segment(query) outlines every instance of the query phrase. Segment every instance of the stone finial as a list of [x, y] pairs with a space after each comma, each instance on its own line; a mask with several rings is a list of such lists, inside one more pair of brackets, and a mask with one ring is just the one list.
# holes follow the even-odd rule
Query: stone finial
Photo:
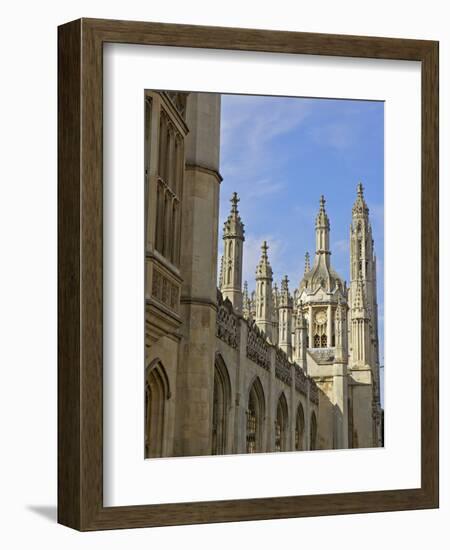
[[325, 203], [326, 203], [324, 195], [321, 195], [319, 203], [319, 211], [316, 217], [316, 228], [321, 227], [329, 229], [330, 226], [329, 221], [325, 208]]
[[243, 292], [244, 299], [248, 299], [248, 285], [247, 281], [244, 281]]
[[281, 285], [281, 292], [289, 292], [289, 290], [288, 286], [289, 280], [287, 275], [286, 274], [282, 280]]
[[245, 234], [244, 227], [245, 227], [239, 215], [238, 208], [238, 203], [240, 200], [236, 192], [234, 192], [230, 200], [231, 204], [231, 210], [229, 215], [227, 219], [224, 224], [223, 237], [225, 239], [228, 237], [237, 237], [245, 241], [244, 234]]
[[367, 205], [364, 198], [364, 187], [360, 181], [357, 186], [357, 197], [353, 206], [352, 211], [353, 216], [358, 217], [364, 216], [367, 217], [369, 212]]
[[306, 252], [305, 255], [305, 265], [304, 272], [305, 274], [309, 272], [311, 268], [310, 267], [310, 256], [309, 252]]
[[257, 267], [256, 272], [257, 279], [265, 278], [272, 280], [272, 269], [270, 265], [267, 252], [269, 248], [266, 241], [264, 241], [261, 247], [262, 252], [260, 260]]
[[261, 247], [262, 253], [262, 258], [264, 259], [268, 259], [267, 251], [269, 248], [266, 241], [263, 241], [263, 243]]
[[237, 214], [238, 212], [238, 203], [240, 200], [236, 192], [233, 192], [232, 198], [230, 200], [232, 207], [231, 211], [232, 213]]

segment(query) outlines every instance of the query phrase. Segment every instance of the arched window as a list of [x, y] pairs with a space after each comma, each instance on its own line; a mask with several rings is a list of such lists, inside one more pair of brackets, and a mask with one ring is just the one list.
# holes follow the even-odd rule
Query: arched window
[[287, 443], [288, 421], [288, 413], [287, 402], [284, 393], [282, 393], [278, 401], [276, 414], [275, 427], [275, 451], [283, 451], [287, 450]]
[[265, 412], [265, 403], [263, 389], [259, 378], [256, 378], [251, 387], [249, 393], [247, 410], [246, 443], [246, 449], [247, 453], [263, 452], [262, 443], [263, 428]]
[[296, 419], [295, 432], [295, 450], [299, 451], [304, 449], [303, 448], [304, 431], [305, 423], [303, 407], [300, 402], [297, 409]]
[[327, 347], [327, 336], [326, 334], [322, 334], [321, 339], [321, 347]]
[[147, 368], [145, 388], [145, 418], [146, 422], [145, 441], [145, 457], [162, 457], [164, 452], [165, 420], [165, 412], [166, 402], [170, 395], [168, 379], [164, 367], [160, 361], [156, 360]]
[[315, 412], [313, 412], [311, 416], [310, 425], [310, 450], [315, 450], [317, 447], [317, 422]]
[[321, 339], [320, 335], [316, 334], [314, 336], [314, 346], [315, 348], [319, 348], [321, 345]]
[[227, 450], [228, 416], [231, 400], [231, 387], [227, 370], [224, 362], [220, 355], [217, 355], [215, 363], [213, 397], [213, 409], [212, 432], [212, 455], [218, 455], [225, 454]]

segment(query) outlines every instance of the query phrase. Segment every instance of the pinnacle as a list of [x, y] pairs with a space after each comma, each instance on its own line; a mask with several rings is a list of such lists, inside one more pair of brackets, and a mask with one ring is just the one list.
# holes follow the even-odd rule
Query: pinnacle
[[232, 207], [231, 212], [237, 214], [238, 212], [238, 208], [237, 210], [238, 203], [240, 200], [238, 196], [237, 192], [233, 192], [232, 198], [230, 200]]

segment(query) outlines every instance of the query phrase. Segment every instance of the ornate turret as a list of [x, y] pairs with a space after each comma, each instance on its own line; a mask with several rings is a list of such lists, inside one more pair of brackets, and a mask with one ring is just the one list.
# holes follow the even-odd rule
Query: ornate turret
[[267, 252], [268, 248], [269, 248], [265, 240], [261, 248], [262, 251], [261, 258], [256, 269], [256, 316], [255, 318], [256, 324], [266, 335], [271, 340], [272, 338], [272, 284], [273, 276], [272, 269], [269, 262]]
[[[352, 319], [368, 319], [370, 327], [369, 340], [372, 344], [365, 354], [366, 360], [371, 364], [378, 366], [378, 329], [376, 283], [376, 260], [374, 252], [374, 245], [372, 235], [372, 230], [369, 218], [369, 210], [364, 197], [364, 189], [362, 183], [357, 184], [357, 196], [352, 209], [352, 221], [350, 231], [350, 306]], [[354, 344], [352, 333], [350, 344], [352, 349], [356, 349], [356, 341]]]
[[330, 254], [329, 245], [329, 239], [330, 225], [328, 216], [325, 210], [325, 199], [323, 194], [320, 199], [320, 204], [319, 211], [316, 217], [316, 254], [323, 254], [328, 255]]
[[330, 292], [334, 290], [336, 286], [344, 288], [344, 281], [334, 270], [331, 266], [330, 259], [331, 252], [329, 246], [330, 223], [325, 208], [325, 200], [322, 194], [320, 200], [319, 211], [316, 217], [315, 229], [316, 233], [316, 252], [314, 260], [314, 265], [310, 269], [309, 258], [309, 253], [305, 254], [305, 272], [302, 280], [300, 284], [300, 290], [305, 289], [309, 292], [314, 292], [319, 286]]
[[292, 356], [292, 313], [293, 305], [292, 298], [289, 292], [288, 282], [289, 283], [287, 275], [283, 279], [281, 285], [281, 289], [279, 307], [279, 339], [278, 337], [279, 347], [285, 352], [289, 358]]
[[242, 312], [242, 268], [243, 252], [244, 232], [244, 225], [241, 220], [237, 207], [239, 200], [237, 193], [234, 191], [231, 201], [231, 211], [224, 225], [223, 237], [224, 243], [224, 250], [222, 270], [222, 281], [221, 290], [224, 298], [228, 298], [232, 302], [234, 309], [238, 312]]

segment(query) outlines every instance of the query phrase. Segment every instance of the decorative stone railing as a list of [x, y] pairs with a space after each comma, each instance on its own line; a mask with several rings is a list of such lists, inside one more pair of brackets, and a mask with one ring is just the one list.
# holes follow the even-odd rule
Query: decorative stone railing
[[313, 379], [309, 379], [310, 388], [309, 386], [310, 396], [310, 401], [318, 405], [319, 401], [319, 389], [316, 383]]
[[270, 346], [266, 339], [264, 332], [259, 329], [253, 321], [248, 321], [247, 324], [248, 328], [247, 337], [247, 343], [246, 354], [248, 358], [265, 369], [270, 370]]
[[294, 363], [295, 375], [295, 389], [305, 395], [307, 394], [307, 387], [308, 379], [306, 375], [303, 370], [298, 364]]
[[217, 294], [218, 309], [217, 313], [216, 332], [217, 337], [236, 350], [239, 346], [239, 320], [233, 311], [233, 307], [231, 302], [227, 297], [224, 301], [220, 290]]
[[277, 347], [275, 357], [275, 376], [286, 384], [291, 385], [292, 381], [291, 364], [285, 352]]
[[309, 352], [317, 363], [324, 363], [333, 362], [335, 357], [335, 348], [309, 348]]

